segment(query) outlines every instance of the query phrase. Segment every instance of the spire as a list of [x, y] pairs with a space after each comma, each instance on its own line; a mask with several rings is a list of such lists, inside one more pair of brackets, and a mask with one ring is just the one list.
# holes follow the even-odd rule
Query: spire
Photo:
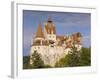
[[38, 28], [38, 29], [36, 33], [36, 38], [39, 37], [40, 38], [44, 38], [44, 34], [42, 30], [42, 26], [40, 22]]
[[51, 16], [49, 16], [45, 26], [46, 32], [49, 34], [56, 34], [56, 31], [55, 26], [51, 18]]
[[81, 33], [79, 32], [76, 33], [77, 37], [82, 37]]
[[48, 22], [52, 22], [51, 16], [48, 17]]

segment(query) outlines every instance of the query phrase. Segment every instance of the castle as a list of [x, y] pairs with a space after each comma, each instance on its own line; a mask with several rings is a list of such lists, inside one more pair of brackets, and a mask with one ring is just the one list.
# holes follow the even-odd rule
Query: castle
[[46, 65], [49, 65], [53, 67], [57, 61], [58, 61], [66, 55], [71, 53], [69, 52], [73, 49], [70, 49], [74, 46], [73, 45], [77, 48], [77, 51], [80, 51], [82, 47], [82, 37], [81, 33], [78, 32], [73, 34], [69, 36], [63, 35], [61, 36], [56, 34], [56, 27], [54, 23], [51, 18], [50, 16], [44, 26], [44, 30], [42, 30], [42, 26], [40, 23], [39, 25], [36, 33], [32, 43], [31, 49], [30, 60], [30, 64], [33, 64], [32, 59], [32, 53], [33, 55], [34, 51], [37, 51], [41, 56], [42, 61], [43, 60]]

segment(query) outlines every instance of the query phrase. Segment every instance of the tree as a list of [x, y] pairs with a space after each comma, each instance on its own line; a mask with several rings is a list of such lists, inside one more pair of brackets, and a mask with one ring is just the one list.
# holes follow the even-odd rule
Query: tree
[[77, 48], [76, 47], [72, 47], [72, 51], [68, 53], [70, 54], [68, 54], [64, 57], [59, 60], [55, 65], [55, 67], [68, 67], [81, 66], [90, 66], [91, 64], [91, 48], [85, 48], [83, 47], [81, 51], [77, 51]]
[[77, 49], [74, 45], [72, 48], [71, 54], [68, 54], [67, 58], [68, 56], [67, 61], [67, 63], [70, 67], [79, 66], [80, 59], [80, 55], [81, 51], [77, 51]]
[[44, 63], [42, 59], [41, 60], [41, 55], [36, 51], [35, 50], [33, 54], [32, 55], [32, 59], [33, 63], [34, 64], [30, 65], [30, 68], [43, 68], [44, 67]]
[[69, 54], [68, 54], [63, 58], [62, 58], [54, 65], [57, 67], [70, 67], [79, 66], [80, 62], [80, 52], [79, 50], [78, 52], [76, 47], [72, 47], [71, 53], [70, 51]]
[[29, 67], [29, 63], [30, 57], [28, 56], [23, 56], [23, 69], [28, 69]]
[[55, 67], [63, 67], [67, 66], [66, 63], [67, 65], [67, 60], [66, 56], [67, 58], [67, 54], [64, 58], [61, 58], [57, 63], [56, 61]]
[[80, 60], [80, 66], [90, 66], [91, 64], [91, 48], [84, 48], [83, 46], [81, 55]]

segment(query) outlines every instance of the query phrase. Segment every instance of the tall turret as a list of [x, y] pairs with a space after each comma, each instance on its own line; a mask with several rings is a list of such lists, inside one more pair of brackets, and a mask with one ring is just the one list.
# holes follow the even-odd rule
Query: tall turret
[[47, 39], [51, 40], [56, 41], [56, 30], [55, 25], [52, 20], [50, 16], [45, 24], [45, 35]]
[[43, 25], [39, 24], [38, 29], [36, 33], [35, 39], [36, 38], [44, 38], [44, 34], [42, 30], [42, 26]]

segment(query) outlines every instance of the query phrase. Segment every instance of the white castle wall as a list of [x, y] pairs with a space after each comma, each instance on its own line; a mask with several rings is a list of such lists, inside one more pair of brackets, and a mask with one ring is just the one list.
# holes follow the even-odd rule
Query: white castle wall
[[54, 64], [58, 61], [60, 61], [58, 60], [62, 58], [67, 54], [69, 53], [67, 52], [71, 50], [69, 49], [65, 49], [61, 46], [53, 46], [55, 47], [47, 46], [32, 46], [31, 51], [31, 53], [34, 53], [35, 50], [40, 54], [42, 59], [46, 65], [51, 65], [52, 67], [56, 65]]
[[54, 34], [47, 34], [47, 39], [50, 40], [56, 41], [56, 35]]
[[80, 51], [82, 49], [82, 45], [78, 44], [75, 44], [75, 46], [77, 49], [77, 51]]
[[[36, 46], [32, 46], [31, 49], [31, 56], [34, 52], [35, 51], [36, 51], [40, 54], [42, 59], [44, 62], [44, 64], [49, 65], [51, 65], [53, 67], [57, 61], [60, 61], [58, 60], [62, 58], [70, 52], [71, 52], [71, 48], [66, 48], [65, 50], [66, 45], [65, 47], [64, 44], [62, 46], [58, 46], [57, 44], [57, 40], [54, 45], [53, 43], [53, 46], [49, 45], [49, 46], [42, 45]], [[77, 51], [80, 51], [82, 47], [83, 46], [79, 44], [75, 44], [75, 46], [77, 49]], [[32, 64], [32, 61], [30, 61], [30, 64]]]

